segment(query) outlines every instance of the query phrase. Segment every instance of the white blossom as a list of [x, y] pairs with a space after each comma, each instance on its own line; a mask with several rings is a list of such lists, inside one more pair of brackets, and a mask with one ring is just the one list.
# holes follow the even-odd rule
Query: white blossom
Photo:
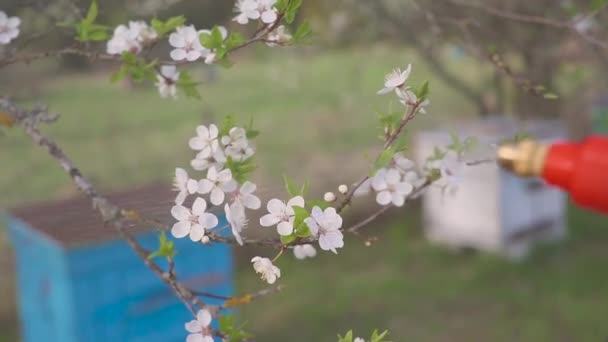
[[196, 129], [197, 136], [190, 139], [189, 142], [189, 146], [194, 150], [200, 151], [196, 158], [199, 159], [203, 159], [209, 157], [212, 153], [218, 149], [219, 145], [218, 135], [219, 131], [217, 126], [214, 124], [210, 124], [208, 127], [204, 125], [199, 125]]
[[232, 232], [237, 242], [242, 246], [243, 244], [242, 238], [240, 234], [243, 229], [247, 227], [248, 221], [246, 217], [244, 207], [238, 203], [231, 204], [226, 203], [224, 209], [226, 216], [228, 222], [231, 227]]
[[362, 338], [358, 337], [356, 337], [353, 342], [364, 342], [366, 341]]
[[310, 244], [305, 244], [303, 245], [298, 245], [293, 248], [293, 253], [296, 258], [300, 260], [306, 259], [307, 258], [311, 258], [315, 257], [317, 253], [315, 247]]
[[250, 19], [252, 20], [256, 20], [260, 18], [260, 14], [258, 10], [258, 5], [256, 0], [238, 0], [235, 6], [235, 11], [239, 14], [232, 19], [240, 24], [244, 25], [248, 23]]
[[281, 274], [280, 269], [272, 263], [270, 259], [257, 256], [251, 259], [253, 266], [254, 270], [261, 275], [261, 279], [271, 284], [275, 283], [278, 278], [280, 278]]
[[274, 6], [278, 0], [239, 0], [235, 6], [235, 10], [238, 14], [233, 20], [238, 22], [240, 24], [247, 24], [251, 20], [256, 20], [261, 19], [264, 24], [272, 24], [277, 20], [278, 16], [276, 8]]
[[347, 185], [343, 184], [341, 184], [340, 186], [339, 184], [338, 191], [342, 194], [344, 194], [348, 193], [349, 190]]
[[251, 157], [255, 152], [253, 148], [249, 144], [246, 131], [244, 128], [234, 127], [230, 129], [229, 133], [221, 138], [221, 143], [225, 148], [225, 152], [226, 156], [231, 158], [236, 161], [243, 161]]
[[187, 337], [186, 342], [213, 342], [214, 340], [211, 334], [211, 330], [209, 327], [212, 320], [212, 316], [210, 312], [206, 309], [202, 309], [197, 312], [196, 319], [189, 322], [185, 324], [185, 329], [190, 333]]
[[403, 153], [398, 152], [400, 153], [395, 153], [393, 157], [393, 161], [395, 168], [403, 174], [405, 174], [409, 171], [415, 168], [415, 163], [403, 155]]
[[293, 208], [295, 206], [304, 208], [305, 204], [303, 197], [297, 195], [286, 203], [278, 199], [271, 199], [267, 204], [267, 209], [269, 213], [260, 218], [260, 225], [267, 227], [277, 225], [277, 230], [280, 235], [287, 236], [292, 234], [295, 217], [295, 212]]
[[243, 161], [248, 159], [252, 156], [253, 156], [255, 152], [253, 148], [248, 145], [244, 145], [246, 146], [230, 146], [226, 147], [225, 152], [225, 154], [229, 157], [230, 157], [235, 161]]
[[206, 178], [199, 181], [198, 188], [199, 186], [198, 192], [202, 194], [206, 194], [210, 193], [210, 202], [215, 205], [220, 205], [224, 202], [225, 196], [225, 192], [231, 192], [236, 190], [237, 184], [233, 179], [230, 169], [226, 169], [219, 171], [214, 167], [208, 169]]
[[186, 60], [190, 62], [195, 61], [200, 58], [206, 56], [209, 52], [209, 50], [203, 47], [200, 42], [199, 37], [200, 34], [192, 24], [188, 26], [182, 26], [177, 28], [175, 32], [171, 33], [169, 37], [169, 43], [174, 48], [170, 53], [171, 58], [176, 61]]
[[286, 29], [284, 25], [281, 25], [267, 35], [266, 45], [273, 47], [279, 45], [283, 45], [287, 44], [292, 40], [292, 36]]
[[230, 146], [244, 146], [248, 145], [247, 135], [245, 129], [240, 127], [232, 127], [229, 131], [228, 135], [221, 137], [221, 141], [222, 145], [227, 147]]
[[200, 241], [205, 235], [205, 230], [217, 226], [218, 220], [215, 215], [206, 212], [207, 204], [203, 198], [198, 197], [194, 202], [191, 210], [181, 205], [176, 205], [172, 207], [171, 212], [172, 216], [179, 221], [173, 225], [171, 232], [174, 237], [178, 238], [182, 238], [188, 235], [192, 241]]
[[378, 94], [383, 95], [391, 92], [392, 91], [396, 91], [403, 87], [409, 76], [411, 72], [411, 64], [409, 64], [407, 68], [403, 72], [400, 68], [395, 69], [391, 72], [385, 76], [384, 88], [378, 91]]
[[240, 187], [238, 192], [234, 195], [233, 203], [236, 203], [245, 208], [253, 210], [258, 210], [261, 206], [261, 200], [253, 193], [256, 191], [257, 185], [249, 181], [245, 181]]
[[[397, 94], [400, 100], [399, 101], [405, 106], [413, 106], [417, 104], [418, 100], [418, 99], [415, 93], [409, 90], [399, 90], [398, 89]], [[424, 114], [426, 113], [426, 108], [430, 103], [430, 99], [426, 99], [419, 104], [418, 108], [418, 112]]]
[[437, 161], [433, 162], [433, 168], [439, 169], [441, 174], [441, 178], [436, 181], [435, 185], [442, 187], [447, 193], [454, 193], [457, 189], [462, 180], [463, 164], [459, 157], [457, 153], [453, 151], [449, 151], [442, 159]]
[[414, 189], [418, 189], [423, 186], [426, 182], [426, 178], [425, 177], [421, 177], [414, 171], [408, 171], [403, 177], [403, 181], [412, 185]]
[[402, 177], [400, 172], [396, 169], [393, 168], [389, 169], [380, 169], [372, 179], [371, 186], [377, 192], [376, 199], [377, 203], [381, 205], [387, 205], [391, 203], [396, 206], [400, 207], [405, 203], [405, 199], [413, 190], [413, 186], [406, 182], [402, 181]]
[[140, 40], [139, 35], [139, 31], [130, 28], [125, 25], [119, 25], [114, 30], [112, 38], [108, 41], [106, 46], [106, 50], [108, 54], [121, 54], [125, 52], [130, 52], [134, 54], [138, 54], [142, 50], [143, 46]]
[[190, 178], [185, 170], [181, 168], [176, 168], [174, 183], [174, 187], [179, 192], [175, 200], [175, 204], [180, 205], [184, 202], [188, 194], [194, 194], [198, 189], [198, 182], [195, 180]]
[[214, 167], [219, 170], [224, 168], [224, 164], [226, 163], [226, 157], [222, 149], [219, 148], [206, 157], [202, 157], [202, 152], [197, 155], [190, 163], [193, 169], [199, 171], [203, 171], [208, 169]]
[[163, 65], [161, 67], [160, 74], [157, 74], [157, 81], [156, 85], [158, 89], [160, 96], [164, 98], [170, 97], [175, 98], [177, 89], [176, 84], [179, 79], [180, 74], [177, 70], [176, 66], [172, 65]]
[[133, 31], [136, 35], [137, 40], [144, 45], [148, 44], [158, 38], [158, 33], [150, 26], [146, 22], [142, 21], [129, 21], [129, 30]]
[[329, 207], [322, 211], [320, 207], [316, 206], [312, 208], [311, 216], [305, 219], [304, 221], [310, 229], [314, 237], [318, 237], [320, 249], [329, 250], [336, 254], [337, 254], [336, 248], [342, 248], [344, 245], [342, 232], [340, 230], [343, 222], [342, 218], [333, 207]]
[[6, 13], [0, 10], [0, 45], [4, 45], [10, 43], [10, 41], [18, 37], [20, 32], [19, 27], [21, 22], [20, 18], [15, 16], [13, 17], [8, 17]]
[[327, 202], [332, 202], [336, 200], [336, 195], [332, 192], [326, 192], [324, 195], [324, 200]]

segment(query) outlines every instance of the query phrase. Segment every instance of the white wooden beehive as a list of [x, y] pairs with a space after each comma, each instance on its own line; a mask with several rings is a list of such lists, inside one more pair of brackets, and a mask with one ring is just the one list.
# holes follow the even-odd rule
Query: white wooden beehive
[[[457, 191], [452, 194], [443, 193], [440, 188], [432, 186], [423, 196], [425, 235], [432, 242], [458, 249], [472, 249], [498, 253], [515, 260], [524, 258], [535, 243], [539, 241], [553, 241], [563, 239], [566, 234], [565, 211], [566, 197], [564, 193], [548, 186], [541, 179], [517, 177], [490, 162], [463, 168], [462, 178]], [[488, 118], [448, 128], [442, 131], [428, 131], [418, 134], [415, 141], [416, 149], [416, 158], [421, 165], [432, 154], [435, 147], [443, 148], [451, 143], [449, 132], [454, 132], [462, 138], [473, 136], [483, 145], [496, 143], [524, 132], [541, 141], [551, 142], [564, 137], [564, 131], [556, 121], [528, 121], [524, 126], [506, 118]], [[468, 155], [469, 160], [476, 159]]]

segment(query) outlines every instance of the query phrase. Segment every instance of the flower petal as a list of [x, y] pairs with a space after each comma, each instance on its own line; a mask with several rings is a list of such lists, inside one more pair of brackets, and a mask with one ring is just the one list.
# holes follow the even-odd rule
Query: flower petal
[[210, 192], [214, 187], [214, 183], [207, 179], [203, 179], [199, 181], [198, 186], [198, 192], [201, 194], [206, 194]]
[[217, 217], [213, 214], [209, 213], [205, 213], [199, 217], [199, 223], [205, 227], [205, 228], [209, 229], [213, 228], [217, 226], [219, 222]]
[[211, 203], [217, 206], [217, 205], [221, 205], [224, 202], [225, 196], [224, 192], [220, 189], [221, 188], [216, 187], [211, 191], [210, 199]]
[[286, 207], [284, 202], [278, 199], [271, 199], [267, 204], [267, 210], [271, 213], [276, 215], [280, 215], [284, 211]]
[[180, 205], [176, 205], [171, 208], [171, 213], [174, 218], [179, 221], [183, 221], [188, 219], [189, 218], [191, 214], [189, 210], [185, 207]]
[[305, 207], [305, 202], [302, 196], [296, 196], [288, 201], [287, 204], [288, 207], [296, 206], [301, 207]]
[[260, 218], [260, 225], [264, 226], [265, 227], [269, 227], [274, 225], [280, 222], [280, 219], [276, 216], [272, 214], [266, 214]]
[[185, 50], [181, 49], [175, 49], [170, 52], [170, 56], [173, 60], [178, 61], [180, 61], [186, 58], [186, 54]]
[[242, 195], [241, 197], [241, 201], [244, 206], [252, 210], [256, 210], [260, 208], [261, 207], [261, 203], [260, 199], [256, 196], [254, 195], [248, 194], [246, 195]]
[[377, 203], [381, 205], [387, 205], [392, 201], [392, 197], [390, 192], [388, 191], [382, 191], [377, 194], [376, 199]]
[[210, 324], [212, 320], [212, 316], [210, 312], [209, 311], [205, 309], [202, 309], [198, 311], [197, 315], [197, 319], [200, 324], [205, 327], [208, 327]]
[[191, 230], [189, 234], [190, 239], [195, 242], [201, 241], [201, 240], [205, 234], [205, 230], [202, 225], [198, 224], [194, 224], [191, 226]]
[[181, 221], [174, 224], [171, 230], [172, 235], [177, 238], [182, 238], [188, 235], [190, 231], [191, 226], [190, 222], [185, 221]]
[[193, 204], [192, 211], [193, 214], [198, 216], [204, 214], [206, 210], [207, 206], [207, 205], [206, 201], [202, 198], [201, 197], [197, 197]]
[[280, 235], [287, 236], [292, 234], [293, 232], [293, 224], [289, 222], [286, 221], [282, 221], [278, 224], [277, 229], [277, 230]]
[[203, 327], [198, 320], [192, 320], [186, 323], [185, 324], [185, 328], [188, 332], [193, 333], [199, 333], [201, 332]]

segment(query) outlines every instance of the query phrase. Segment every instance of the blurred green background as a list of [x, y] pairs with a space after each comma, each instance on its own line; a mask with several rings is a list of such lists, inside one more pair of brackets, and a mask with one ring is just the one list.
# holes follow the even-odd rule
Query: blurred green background
[[[88, 65], [80, 60], [47, 61], [2, 69], [0, 93], [12, 96], [22, 103], [45, 102], [62, 118], [44, 129], [103, 191], [113, 191], [157, 181], [170, 182], [176, 166], [187, 166], [192, 154], [186, 145], [197, 124], [219, 121], [228, 113], [244, 123], [252, 117], [262, 134], [255, 142], [259, 168], [254, 178], [263, 197], [282, 195], [282, 174], [287, 174], [298, 180], [310, 179], [316, 196], [343, 183], [349, 183], [368, 171], [368, 154], [377, 150], [377, 114], [387, 109], [392, 99], [375, 95], [389, 70], [413, 63], [412, 85], [430, 79], [432, 103], [428, 115], [418, 117], [407, 133], [495, 113], [516, 116], [551, 115], [565, 119], [574, 135], [582, 135], [591, 129], [586, 118], [594, 98], [605, 90], [602, 65], [585, 53], [567, 55], [571, 41], [565, 33], [546, 32], [554, 49], [551, 55], [537, 50], [533, 57], [519, 55], [521, 45], [504, 43], [505, 58], [523, 73], [542, 62], [552, 65], [544, 76], [537, 73], [533, 79], [561, 95], [556, 103], [539, 102], [515, 88], [509, 78], [499, 77], [489, 62], [470, 52], [454, 31], [432, 36], [419, 9], [408, 1], [381, 1], [387, 8], [366, 8], [364, 1], [342, 1], [335, 7], [320, 1], [307, 1], [300, 20], [311, 19], [316, 32], [311, 46], [271, 49], [261, 45], [236, 55], [233, 69], [193, 68], [193, 72], [201, 82], [202, 101], [189, 99], [161, 100], [152, 85], [110, 84], [109, 78], [116, 65]], [[356, 335], [368, 335], [373, 328], [389, 329], [395, 341], [594, 341], [607, 339], [608, 331], [603, 321], [608, 315], [607, 218], [569, 208], [570, 237], [563, 243], [538, 249], [529, 259], [516, 265], [491, 256], [457, 254], [429, 245], [422, 237], [418, 203], [405, 210], [394, 210], [363, 233], [379, 240], [367, 248], [364, 239], [350, 236], [338, 257], [326, 253], [305, 262], [286, 257], [280, 261], [285, 291], [242, 308], [240, 315], [260, 341], [332, 341], [335, 335], [354, 328]], [[44, 200], [69, 197], [77, 192], [51, 159], [16, 129], [2, 129], [0, 137], [0, 208], [10, 208]], [[156, 12], [141, 12], [150, 5], [160, 16], [178, 13], [202, 13], [188, 18], [201, 27], [227, 22], [232, 6], [230, 2], [155, 1], [126, 1], [127, 13], [120, 2], [102, 1], [102, 14], [112, 24], [126, 20], [125, 13], [145, 17]], [[2, 228], [0, 232], [0, 296], [5, 299], [0, 305], [0, 341], [13, 341], [17, 338], [12, 255]], [[250, 268], [249, 259], [261, 251], [247, 248], [237, 250], [237, 286], [240, 293], [252, 292], [264, 286]], [[511, 28], [509, 21], [501, 26], [513, 41], [540, 29]], [[15, 0], [6, 6], [27, 18], [40, 17]], [[408, 23], [387, 16], [401, 6]], [[58, 42], [47, 41], [29, 49], [53, 48]], [[480, 47], [485, 48], [490, 37], [478, 35]], [[43, 28], [52, 19], [37, 20]], [[414, 36], [406, 25], [415, 25]], [[162, 45], [156, 53], [167, 53]], [[69, 6], [62, 0], [56, 6]], [[547, 41], [547, 35], [534, 38]], [[75, 6], [86, 8], [85, 1]]]

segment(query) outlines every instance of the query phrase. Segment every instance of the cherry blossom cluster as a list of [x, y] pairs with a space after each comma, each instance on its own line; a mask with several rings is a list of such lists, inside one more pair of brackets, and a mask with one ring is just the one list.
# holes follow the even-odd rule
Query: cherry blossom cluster
[[415, 168], [415, 163], [406, 157], [401, 153], [396, 153], [393, 157], [389, 166], [378, 170], [372, 177], [363, 182], [359, 188], [355, 191], [355, 196], [360, 196], [365, 195], [373, 191], [376, 195], [376, 202], [381, 206], [392, 205], [399, 207], [403, 206], [407, 198], [414, 195], [415, 189], [420, 189], [427, 179], [419, 175]]
[[[235, 12], [239, 14], [232, 19], [236, 22], [242, 25], [246, 25], [251, 21], [258, 21], [263, 25], [267, 26], [274, 25], [279, 18], [278, 15], [278, 11], [275, 6], [278, 0], [238, 0], [235, 6]], [[289, 33], [284, 25], [281, 25], [267, 34], [266, 45], [271, 46], [284, 45], [291, 41], [292, 37]]]
[[148, 45], [155, 41], [158, 37], [158, 33], [144, 21], [129, 21], [128, 25], [121, 24], [114, 29], [113, 35], [106, 45], [106, 50], [108, 54], [115, 55], [120, 55], [125, 52], [129, 52], [137, 55]]
[[[235, 10], [238, 14], [233, 20], [241, 24], [246, 24], [252, 21], [258, 21], [268, 29], [265, 33], [263, 40], [268, 46], [286, 45], [293, 39], [284, 25], [275, 26], [280, 19], [276, 6], [276, 0], [241, 0], [236, 5]], [[201, 35], [212, 35], [214, 31], [207, 29], [198, 30], [194, 25], [181, 25], [169, 34], [168, 42], [172, 49], [169, 54], [171, 59], [174, 63], [191, 63], [202, 59], [205, 64], [214, 64], [217, 60], [217, 48], [206, 48], [201, 42]], [[111, 55], [122, 55], [127, 52], [136, 55], [140, 54], [144, 49], [158, 42], [161, 36], [154, 28], [143, 21], [130, 21], [126, 24], [121, 24], [115, 28], [112, 37], [106, 42], [106, 52]], [[180, 79], [180, 73], [174, 64], [160, 65], [157, 70], [156, 85], [162, 98], [175, 98], [177, 93], [177, 84]], [[19, 18], [3, 18], [0, 14], [0, 43], [7, 42], [18, 34]], [[225, 42], [229, 35], [227, 29], [222, 26], [215, 27], [221, 37], [221, 49], [225, 48]]]
[[[192, 179], [183, 168], [176, 168], [175, 187], [178, 192], [174, 206], [171, 211], [172, 215], [178, 222], [174, 224], [171, 233], [177, 238], [182, 238], [189, 235], [192, 241], [208, 242], [208, 238], [205, 233], [216, 227], [219, 222], [216, 215], [206, 211], [208, 205], [207, 201], [203, 196], [207, 196], [210, 204], [220, 207], [223, 203], [226, 218], [238, 243], [242, 244], [241, 231], [247, 226], [246, 209], [257, 210], [261, 205], [260, 199], [255, 195], [256, 185], [249, 181], [245, 181], [241, 184], [234, 179], [232, 172], [229, 168], [225, 168], [225, 164], [228, 160], [242, 162], [253, 156], [255, 150], [250, 145], [245, 128], [232, 127], [227, 134], [220, 137], [219, 130], [216, 125], [212, 124], [208, 126], [201, 125], [196, 128], [196, 136], [190, 139], [189, 146], [198, 153], [191, 162], [192, 169], [206, 172], [206, 177], [201, 179]], [[184, 202], [190, 194], [196, 196], [191, 208], [184, 207]]]
[[16, 17], [9, 17], [5, 12], [0, 10], [0, 45], [5, 45], [10, 43], [13, 39], [17, 38], [20, 32], [19, 27], [21, 23], [20, 18]]

